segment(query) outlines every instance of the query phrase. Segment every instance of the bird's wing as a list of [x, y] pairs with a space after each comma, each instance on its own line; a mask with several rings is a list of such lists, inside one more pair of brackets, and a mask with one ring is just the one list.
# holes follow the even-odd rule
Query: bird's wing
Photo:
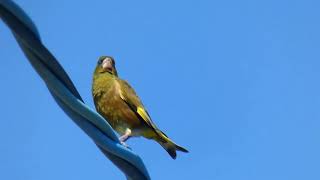
[[120, 95], [122, 99], [130, 108], [136, 114], [139, 119], [143, 121], [146, 125], [150, 127], [158, 134], [158, 129], [152, 121], [147, 111], [144, 107], [141, 101], [137, 95], [136, 94], [134, 90], [126, 81], [122, 80], [119, 81], [121, 91]]

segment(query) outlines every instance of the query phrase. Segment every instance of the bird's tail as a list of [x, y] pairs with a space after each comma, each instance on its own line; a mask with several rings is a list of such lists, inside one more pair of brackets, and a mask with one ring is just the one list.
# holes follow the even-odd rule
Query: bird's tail
[[169, 154], [173, 159], [176, 159], [176, 151], [180, 151], [183, 152], [188, 153], [189, 151], [182, 147], [176, 144], [163, 133], [162, 131], [158, 130], [157, 129], [158, 138], [157, 136], [157, 141]]

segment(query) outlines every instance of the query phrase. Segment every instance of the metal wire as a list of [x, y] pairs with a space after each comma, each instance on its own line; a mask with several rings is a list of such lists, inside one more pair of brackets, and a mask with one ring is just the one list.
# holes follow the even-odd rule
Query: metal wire
[[128, 180], [149, 180], [150, 178], [147, 170], [140, 157], [120, 144], [118, 137], [109, 124], [97, 113], [85, 105], [81, 97], [70, 78], [56, 59], [41, 42], [39, 33], [36, 27], [32, 21], [20, 7], [10, 0], [0, 0], [0, 17], [7, 25], [11, 30], [16, 40], [31, 64], [46, 84], [50, 92], [57, 103], [72, 120], [89, 136], [103, 153], [124, 173]]

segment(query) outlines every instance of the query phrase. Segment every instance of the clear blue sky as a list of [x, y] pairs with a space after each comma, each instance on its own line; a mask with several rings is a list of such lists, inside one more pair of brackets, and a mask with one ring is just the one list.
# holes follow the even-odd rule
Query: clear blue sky
[[[45, 1], [25, 0], [15, 1], [31, 16], [38, 28], [44, 44], [51, 50], [71, 77], [87, 104], [93, 108], [91, 93], [92, 73], [99, 55], [110, 55], [115, 57], [120, 76], [129, 81], [139, 94], [155, 122], [169, 137], [189, 150], [189, 154], [179, 153], [176, 160], [172, 160], [164, 150], [156, 143], [142, 138], [131, 139], [128, 143], [132, 148], [144, 161], [153, 180], [170, 179], [239, 180], [283, 180], [320, 179], [320, 87], [319, 83], [320, 71], [320, 24], [319, 1], [252, 1], [208, 1], [135, 1], [76, 1], [78, 2], [49, 0]], [[101, 153], [93, 143], [62, 111], [56, 104], [42, 81], [25, 58], [7, 27], [1, 21], [0, 26], [0, 80], [2, 85], [0, 91], [1, 104], [0, 147], [0, 179], [24, 180], [89, 179], [124, 179], [122, 173], [107, 159]]]

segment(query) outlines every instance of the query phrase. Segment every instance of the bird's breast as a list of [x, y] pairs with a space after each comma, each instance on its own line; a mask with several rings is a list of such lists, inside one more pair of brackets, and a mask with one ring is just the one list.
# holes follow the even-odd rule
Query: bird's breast
[[110, 124], [119, 134], [124, 134], [126, 129], [129, 128], [134, 131], [134, 130], [138, 130], [141, 126], [141, 122], [140, 121], [136, 115], [122, 99], [120, 95], [121, 91], [119, 87], [119, 84], [115, 83], [113, 83], [107, 87], [103, 88], [99, 94], [99, 97], [95, 99], [95, 105], [97, 110]]

